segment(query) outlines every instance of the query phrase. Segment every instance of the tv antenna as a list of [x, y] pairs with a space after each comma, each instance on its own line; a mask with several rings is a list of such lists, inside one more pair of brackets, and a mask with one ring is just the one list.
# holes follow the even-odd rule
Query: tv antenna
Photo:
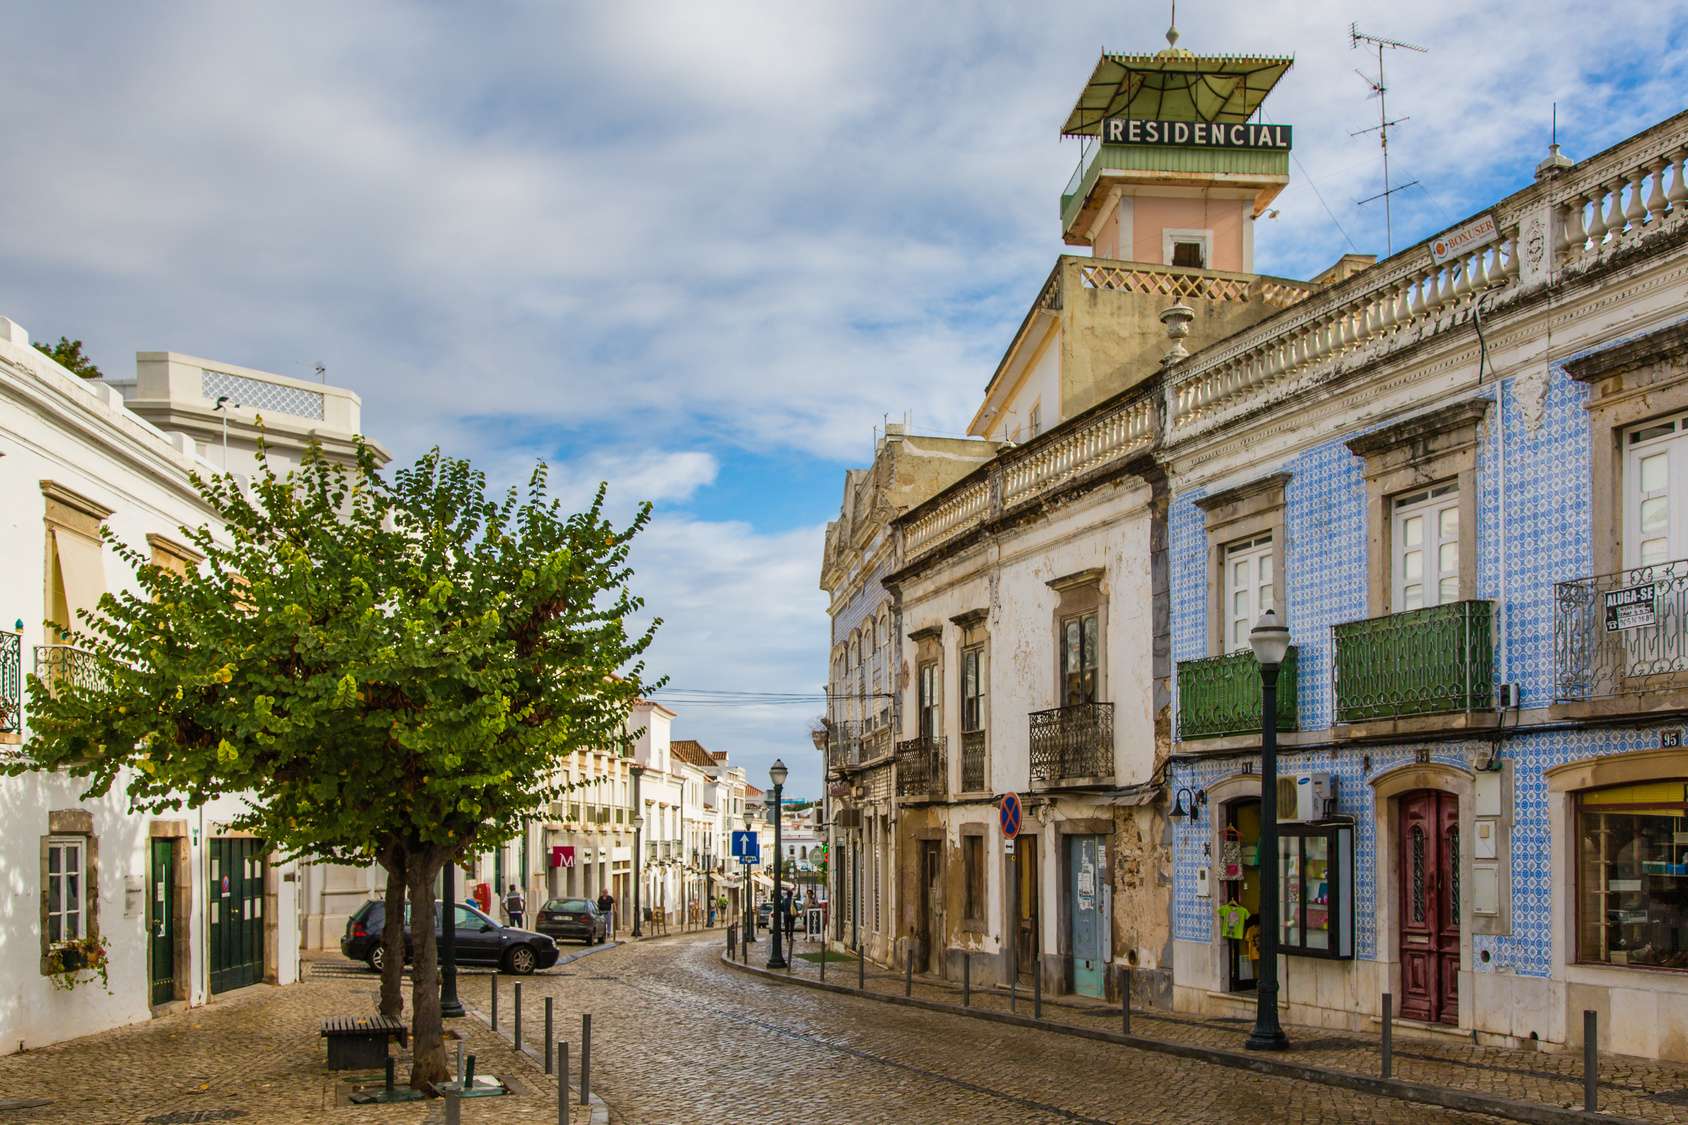
[[1384, 49], [1404, 49], [1427, 54], [1427, 48], [1406, 42], [1360, 33], [1355, 22], [1350, 24], [1351, 48], [1357, 48], [1363, 43], [1377, 48], [1378, 71], [1375, 79], [1361, 71], [1355, 71], [1379, 100], [1379, 126], [1353, 132], [1351, 137], [1373, 132], [1379, 133], [1383, 168], [1384, 192], [1357, 202], [1358, 207], [1381, 198], [1385, 202], [1386, 222], [1386, 246], [1388, 255], [1392, 257], [1392, 215], [1390, 198], [1394, 193], [1416, 185], [1417, 180], [1395, 187], [1391, 187], [1388, 157], [1388, 132], [1390, 127], [1409, 119], [1405, 117], [1391, 120], [1387, 115]]

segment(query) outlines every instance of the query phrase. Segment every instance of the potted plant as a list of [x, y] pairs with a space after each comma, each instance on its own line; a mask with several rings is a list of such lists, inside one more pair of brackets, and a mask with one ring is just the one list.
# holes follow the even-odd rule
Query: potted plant
[[109, 995], [109, 946], [101, 935], [95, 934], [87, 937], [59, 943], [50, 950], [46, 958], [47, 974], [56, 988], [69, 992], [81, 984], [91, 983], [96, 977]]

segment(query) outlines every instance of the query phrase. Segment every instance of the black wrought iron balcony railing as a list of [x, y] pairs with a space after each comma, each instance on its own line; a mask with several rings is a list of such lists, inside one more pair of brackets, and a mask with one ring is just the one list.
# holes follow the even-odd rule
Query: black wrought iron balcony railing
[[1033, 786], [1052, 787], [1093, 782], [1111, 782], [1114, 772], [1113, 708], [1111, 703], [1091, 702], [1029, 713], [1030, 778]]
[[943, 795], [945, 774], [944, 759], [945, 740], [941, 736], [935, 739], [918, 738], [898, 742], [896, 748], [896, 791], [898, 797], [923, 798], [939, 797]]
[[964, 792], [983, 792], [986, 788], [987, 771], [986, 750], [986, 732], [982, 730], [961, 732], [961, 785]]
[[22, 698], [22, 653], [21, 634], [10, 630], [0, 630], [0, 738], [11, 741], [21, 734]]
[[1422, 715], [1480, 711], [1493, 708], [1493, 602], [1474, 600], [1458, 602], [1337, 625], [1333, 629], [1335, 722], [1350, 723]]
[[1554, 695], [1557, 702], [1573, 702], [1659, 690], [1677, 676], [1688, 685], [1688, 560], [1678, 560], [1555, 584], [1554, 611]]
[[829, 769], [840, 770], [857, 765], [861, 759], [861, 741], [859, 724], [852, 721], [836, 721], [829, 731], [827, 752]]
[[[1262, 684], [1259, 665], [1251, 649], [1216, 657], [1178, 662], [1178, 731], [1181, 741], [1259, 733], [1261, 729]], [[1289, 647], [1277, 679], [1277, 731], [1282, 732], [1297, 730], [1296, 648]]]
[[104, 673], [100, 670], [96, 654], [70, 645], [50, 644], [34, 646], [34, 674], [46, 687], [50, 693], [55, 693], [61, 686], [98, 687], [104, 682]]

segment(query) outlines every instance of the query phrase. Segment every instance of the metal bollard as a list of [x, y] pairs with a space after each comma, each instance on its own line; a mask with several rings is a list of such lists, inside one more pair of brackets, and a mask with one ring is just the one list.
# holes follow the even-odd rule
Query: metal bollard
[[912, 992], [913, 951], [911, 947], [905, 952], [905, 998], [911, 997]]
[[865, 992], [865, 945], [858, 945], [858, 989]]
[[1034, 961], [1034, 1019], [1042, 1020], [1041, 1012], [1042, 996], [1040, 967]]
[[445, 1119], [446, 1125], [462, 1125], [460, 1092], [456, 1089], [447, 1088], [445, 1092]]
[[558, 1090], [557, 1121], [559, 1125], [569, 1125], [570, 1112], [568, 1095], [569, 1049], [567, 1041], [557, 1041], [557, 1053], [559, 1069], [557, 1074]]
[[1584, 1056], [1583, 1063], [1584, 1095], [1584, 1111], [1592, 1113], [1598, 1111], [1598, 1019], [1597, 1012], [1593, 1010], [1585, 1010], [1583, 1014], [1584, 1030]]
[[545, 1024], [544, 1032], [545, 1046], [544, 1066], [546, 1074], [553, 1074], [554, 1031], [553, 1018], [554, 998], [547, 996], [544, 1005], [545, 1014], [544, 1018]]
[[498, 985], [499, 977], [496, 969], [491, 980], [491, 1029], [496, 1032], [499, 1021], [499, 992]]
[[1018, 966], [1016, 965], [1011, 969], [1010, 976], [1010, 1004], [1011, 1012], [1017, 1012], [1017, 986]]
[[1382, 996], [1381, 1053], [1381, 1077], [1386, 1080], [1392, 1079], [1392, 1039], [1393, 999], [1392, 994], [1385, 992]]
[[830, 951], [827, 943], [823, 940], [820, 944], [819, 975], [819, 979], [824, 983], [827, 959]]
[[389, 1056], [385, 1061], [384, 1089], [389, 1096], [393, 1094], [395, 1089], [395, 1060]]
[[970, 952], [965, 952], [963, 964], [963, 1007], [970, 1007], [971, 985], [970, 981], [971, 975], [971, 961]]
[[1129, 1037], [1132, 1033], [1131, 1026], [1132, 982], [1133, 984], [1132, 971], [1129, 967], [1122, 967], [1121, 974], [1122, 1020], [1122, 1034]]
[[521, 1053], [522, 1047], [522, 1006], [523, 984], [519, 982], [514, 985], [513, 1047], [517, 1053]]
[[583, 1013], [582, 1018], [582, 1045], [580, 1069], [580, 1105], [589, 1105], [591, 1045], [591, 1013]]
[[476, 1056], [472, 1054], [467, 1055], [463, 1081], [463, 1088], [468, 1089], [472, 1088], [474, 1084], [475, 1074]]
[[455, 1076], [456, 1074], [456, 1081], [461, 1085], [464, 1079], [465, 1071], [464, 1043], [460, 1038], [457, 1042]]

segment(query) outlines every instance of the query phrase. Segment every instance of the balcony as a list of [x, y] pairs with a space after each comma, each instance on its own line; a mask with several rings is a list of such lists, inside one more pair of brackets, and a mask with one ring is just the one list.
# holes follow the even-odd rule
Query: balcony
[[1217, 170], [1227, 173], [1230, 180], [1258, 187], [1287, 182], [1289, 152], [1269, 149], [1154, 146], [1139, 144], [1107, 144], [1088, 142], [1062, 195], [1060, 207], [1063, 231], [1072, 231], [1080, 218], [1091, 219], [1107, 192], [1096, 192], [1098, 181], [1117, 178], [1120, 173], [1137, 175]]
[[1053, 788], [1094, 784], [1111, 784], [1114, 773], [1113, 709], [1111, 703], [1084, 703], [1029, 713], [1030, 776], [1033, 788]]
[[984, 792], [987, 786], [986, 735], [985, 730], [963, 731], [961, 738], [961, 787], [964, 792]]
[[21, 737], [22, 691], [22, 654], [21, 633], [0, 629], [0, 743], [17, 742]]
[[79, 688], [98, 688], [104, 683], [104, 675], [99, 669], [96, 654], [70, 645], [53, 644], [34, 646], [34, 674], [52, 695], [63, 685]]
[[1352, 723], [1412, 716], [1492, 710], [1493, 703], [1493, 603], [1486, 601], [1463, 601], [1334, 626], [1335, 722]]
[[1577, 702], [1645, 693], [1688, 683], [1688, 560], [1678, 560], [1601, 576], [1584, 578], [1556, 584], [1554, 606], [1554, 694], [1556, 702]]
[[[1218, 657], [1178, 662], [1178, 733], [1181, 741], [1260, 733], [1261, 729], [1262, 687], [1259, 666], [1251, 650], [1244, 650]], [[1297, 696], [1296, 649], [1291, 646], [1280, 669], [1277, 684], [1277, 731], [1282, 732], [1297, 730]]]
[[943, 795], [945, 775], [944, 758], [945, 740], [941, 737], [935, 740], [920, 738], [898, 742], [896, 746], [896, 793], [898, 797], [917, 799], [939, 798]]
[[839, 771], [859, 765], [861, 758], [860, 722], [841, 720], [832, 724], [828, 732], [827, 753], [828, 770]]

